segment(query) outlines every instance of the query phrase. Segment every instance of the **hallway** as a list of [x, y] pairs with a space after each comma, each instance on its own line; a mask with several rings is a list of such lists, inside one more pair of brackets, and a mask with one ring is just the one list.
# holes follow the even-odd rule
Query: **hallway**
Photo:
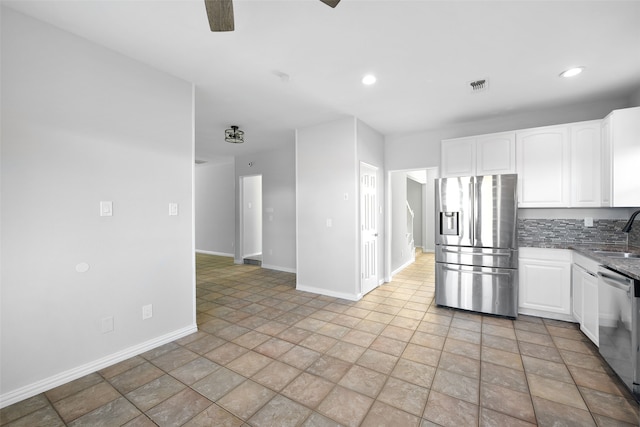
[[415, 263], [356, 303], [295, 290], [295, 274], [262, 269], [252, 265], [234, 265], [231, 258], [197, 254], [197, 305], [199, 332], [2, 410], [2, 426], [87, 426], [106, 425], [147, 426], [440, 426], [509, 426], [592, 425], [634, 426], [638, 424], [638, 407], [598, 356], [597, 351], [573, 324], [522, 316], [517, 321], [433, 307], [434, 267], [433, 254], [418, 254]]

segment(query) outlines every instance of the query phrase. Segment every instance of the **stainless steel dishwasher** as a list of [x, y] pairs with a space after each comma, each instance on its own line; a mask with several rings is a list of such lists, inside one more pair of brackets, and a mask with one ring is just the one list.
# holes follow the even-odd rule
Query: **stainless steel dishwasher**
[[599, 352], [634, 395], [636, 400], [640, 401], [640, 351], [639, 347], [640, 341], [638, 323], [640, 316], [639, 310], [640, 286], [640, 281], [634, 279], [602, 266], [598, 269], [598, 306]]

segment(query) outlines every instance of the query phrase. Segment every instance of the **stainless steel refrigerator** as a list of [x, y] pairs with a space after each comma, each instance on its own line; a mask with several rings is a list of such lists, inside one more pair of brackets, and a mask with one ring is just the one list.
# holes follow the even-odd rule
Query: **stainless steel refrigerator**
[[436, 304], [449, 307], [516, 318], [518, 303], [518, 256], [516, 230], [517, 206], [517, 174], [446, 178], [436, 180], [436, 281], [435, 294]]

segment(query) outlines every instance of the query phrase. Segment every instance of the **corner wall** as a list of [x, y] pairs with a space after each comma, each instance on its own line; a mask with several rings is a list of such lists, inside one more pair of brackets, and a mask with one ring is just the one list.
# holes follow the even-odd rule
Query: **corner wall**
[[[193, 229], [193, 90], [190, 84], [43, 23], [3, 8], [1, 30], [2, 50], [1, 245], [1, 354], [0, 405], [3, 407], [195, 331], [195, 283]], [[100, 216], [100, 201], [113, 201], [113, 216]], [[142, 305], [153, 304], [153, 318], [142, 320]], [[169, 203], [179, 204], [179, 216], [169, 216]]]
[[234, 162], [210, 165], [204, 164], [195, 166], [195, 242], [197, 251], [216, 255], [233, 256], [235, 243], [235, 192], [236, 184]]

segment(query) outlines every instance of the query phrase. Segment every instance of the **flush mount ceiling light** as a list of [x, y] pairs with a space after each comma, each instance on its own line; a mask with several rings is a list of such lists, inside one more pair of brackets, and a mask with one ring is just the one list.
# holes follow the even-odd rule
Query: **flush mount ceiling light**
[[376, 82], [376, 78], [374, 75], [370, 74], [366, 75], [362, 78], [362, 83], [365, 85], [371, 85], [375, 83]]
[[560, 73], [560, 76], [563, 77], [567, 78], [576, 76], [581, 73], [582, 73], [585, 67], [582, 66], [578, 67], [571, 68]]
[[225, 141], [231, 143], [243, 143], [244, 141], [244, 132], [240, 130], [238, 126], [233, 125], [230, 129], [226, 129], [225, 132]]

